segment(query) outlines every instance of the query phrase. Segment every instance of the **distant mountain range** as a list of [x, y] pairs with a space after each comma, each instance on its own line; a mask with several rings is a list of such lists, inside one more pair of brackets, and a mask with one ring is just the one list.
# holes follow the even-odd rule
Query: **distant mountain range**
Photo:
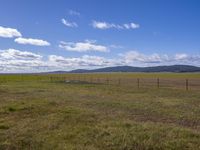
[[118, 72], [174, 72], [178, 73], [189, 72], [200, 72], [200, 67], [193, 66], [187, 65], [173, 65], [171, 66], [164, 66], [146, 67], [140, 67], [124, 66], [108, 67], [97, 69], [90, 70], [84, 69], [80, 69], [69, 71], [63, 71], [47, 72], [50, 73], [56, 74], [69, 73], [95, 73]]

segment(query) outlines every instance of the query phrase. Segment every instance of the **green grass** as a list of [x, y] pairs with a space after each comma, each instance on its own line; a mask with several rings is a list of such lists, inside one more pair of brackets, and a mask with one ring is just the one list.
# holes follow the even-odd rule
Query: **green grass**
[[[76, 83], [69, 83], [53, 81], [51, 82], [48, 75], [34, 76], [36, 75], [23, 75], [23, 77], [15, 75], [5, 75], [0, 78], [2, 82], [0, 84], [0, 149], [68, 149], [78, 149], [94, 150], [98, 149], [102, 150], [120, 150], [124, 149], [147, 150], [152, 149], [158, 150], [165, 149], [196, 150], [200, 149], [200, 94], [199, 90], [191, 90], [187, 91], [183, 88], [178, 89], [168, 88], [162, 88], [158, 89], [155, 87], [151, 88], [141, 87], [139, 90], [135, 85], [130, 86], [122, 85], [91, 84], [86, 82]], [[65, 76], [69, 78], [76, 76], [87, 77], [89, 81], [91, 77], [105, 79], [109, 76], [110, 79], [122, 79], [144, 77], [145, 79], [157, 77], [162, 78], [182, 79], [189, 78], [200, 79], [200, 74], [123, 74], [112, 74], [56, 75], [51, 75], [60, 77]]]

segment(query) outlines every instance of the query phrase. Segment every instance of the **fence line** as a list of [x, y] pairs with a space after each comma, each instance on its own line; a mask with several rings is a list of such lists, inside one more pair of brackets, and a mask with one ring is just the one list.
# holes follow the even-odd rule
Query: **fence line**
[[158, 88], [156, 89], [165, 88], [174, 88], [185, 89], [186, 91], [195, 90], [200, 90], [200, 78], [158, 78], [160, 77], [155, 78], [141, 77], [142, 78], [130, 77], [116, 77], [96, 76], [98, 77], [92, 76], [79, 75], [69, 76], [65, 75], [67, 76], [43, 75], [37, 75], [31, 76], [21, 75], [17, 77], [15, 76], [1, 76], [0, 79], [0, 84], [3, 84], [9, 82], [18, 82], [22, 81], [29, 82], [35, 81], [40, 82], [58, 82], [56, 81], [63, 82], [68, 82], [68, 83], [76, 81], [76, 82], [80, 82], [100, 84], [112, 85], [121, 86], [128, 86], [138, 88], [138, 89], [143, 88]]
[[50, 80], [51, 82], [56, 81], [78, 82], [82, 81], [83, 82], [100, 84], [113, 85], [131, 85], [129, 86], [137, 85], [135, 86], [139, 89], [143, 87], [154, 87], [158, 89], [166, 87], [172, 88], [176, 88], [180, 87], [184, 89], [184, 86], [186, 91], [193, 89], [195, 89], [195, 88], [200, 90], [200, 79], [198, 79], [199, 84], [191, 84], [192, 79], [185, 79], [185, 82], [184, 79], [169, 79], [163, 78], [165, 79], [157, 78], [154, 79], [150, 78], [137, 78], [135, 82], [135, 78], [117, 78], [119, 79], [113, 78], [111, 79], [107, 77], [108, 78], [99, 78], [90, 77], [86, 78], [86, 77], [81, 78], [80, 76], [75, 76], [77, 77], [69, 77], [71, 78], [65, 77], [50, 77]]

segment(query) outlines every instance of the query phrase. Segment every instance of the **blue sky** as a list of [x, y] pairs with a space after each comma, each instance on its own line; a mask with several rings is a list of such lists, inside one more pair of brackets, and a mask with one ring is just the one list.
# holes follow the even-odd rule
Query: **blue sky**
[[163, 65], [184, 64], [200, 66], [200, 4], [200, 0], [117, 0], [62, 0], [56, 1], [42, 0], [1, 0], [0, 5], [0, 72], [34, 72], [58, 70], [68, 70], [80, 68], [85, 68], [89, 69], [110, 66], [124, 65], [139, 66], [154, 66]]

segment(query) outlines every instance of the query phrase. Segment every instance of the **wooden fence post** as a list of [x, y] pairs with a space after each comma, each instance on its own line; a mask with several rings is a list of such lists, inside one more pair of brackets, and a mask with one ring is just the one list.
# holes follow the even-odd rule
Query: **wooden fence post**
[[160, 81], [158, 77], [157, 79], [157, 88], [161, 87], [160, 86]]
[[188, 92], [189, 83], [187, 78], [186, 81], [186, 89]]
[[118, 79], [118, 83], [120, 86], [121, 83], [121, 79]]
[[139, 90], [140, 87], [140, 79], [138, 77], [137, 82], [137, 86]]

